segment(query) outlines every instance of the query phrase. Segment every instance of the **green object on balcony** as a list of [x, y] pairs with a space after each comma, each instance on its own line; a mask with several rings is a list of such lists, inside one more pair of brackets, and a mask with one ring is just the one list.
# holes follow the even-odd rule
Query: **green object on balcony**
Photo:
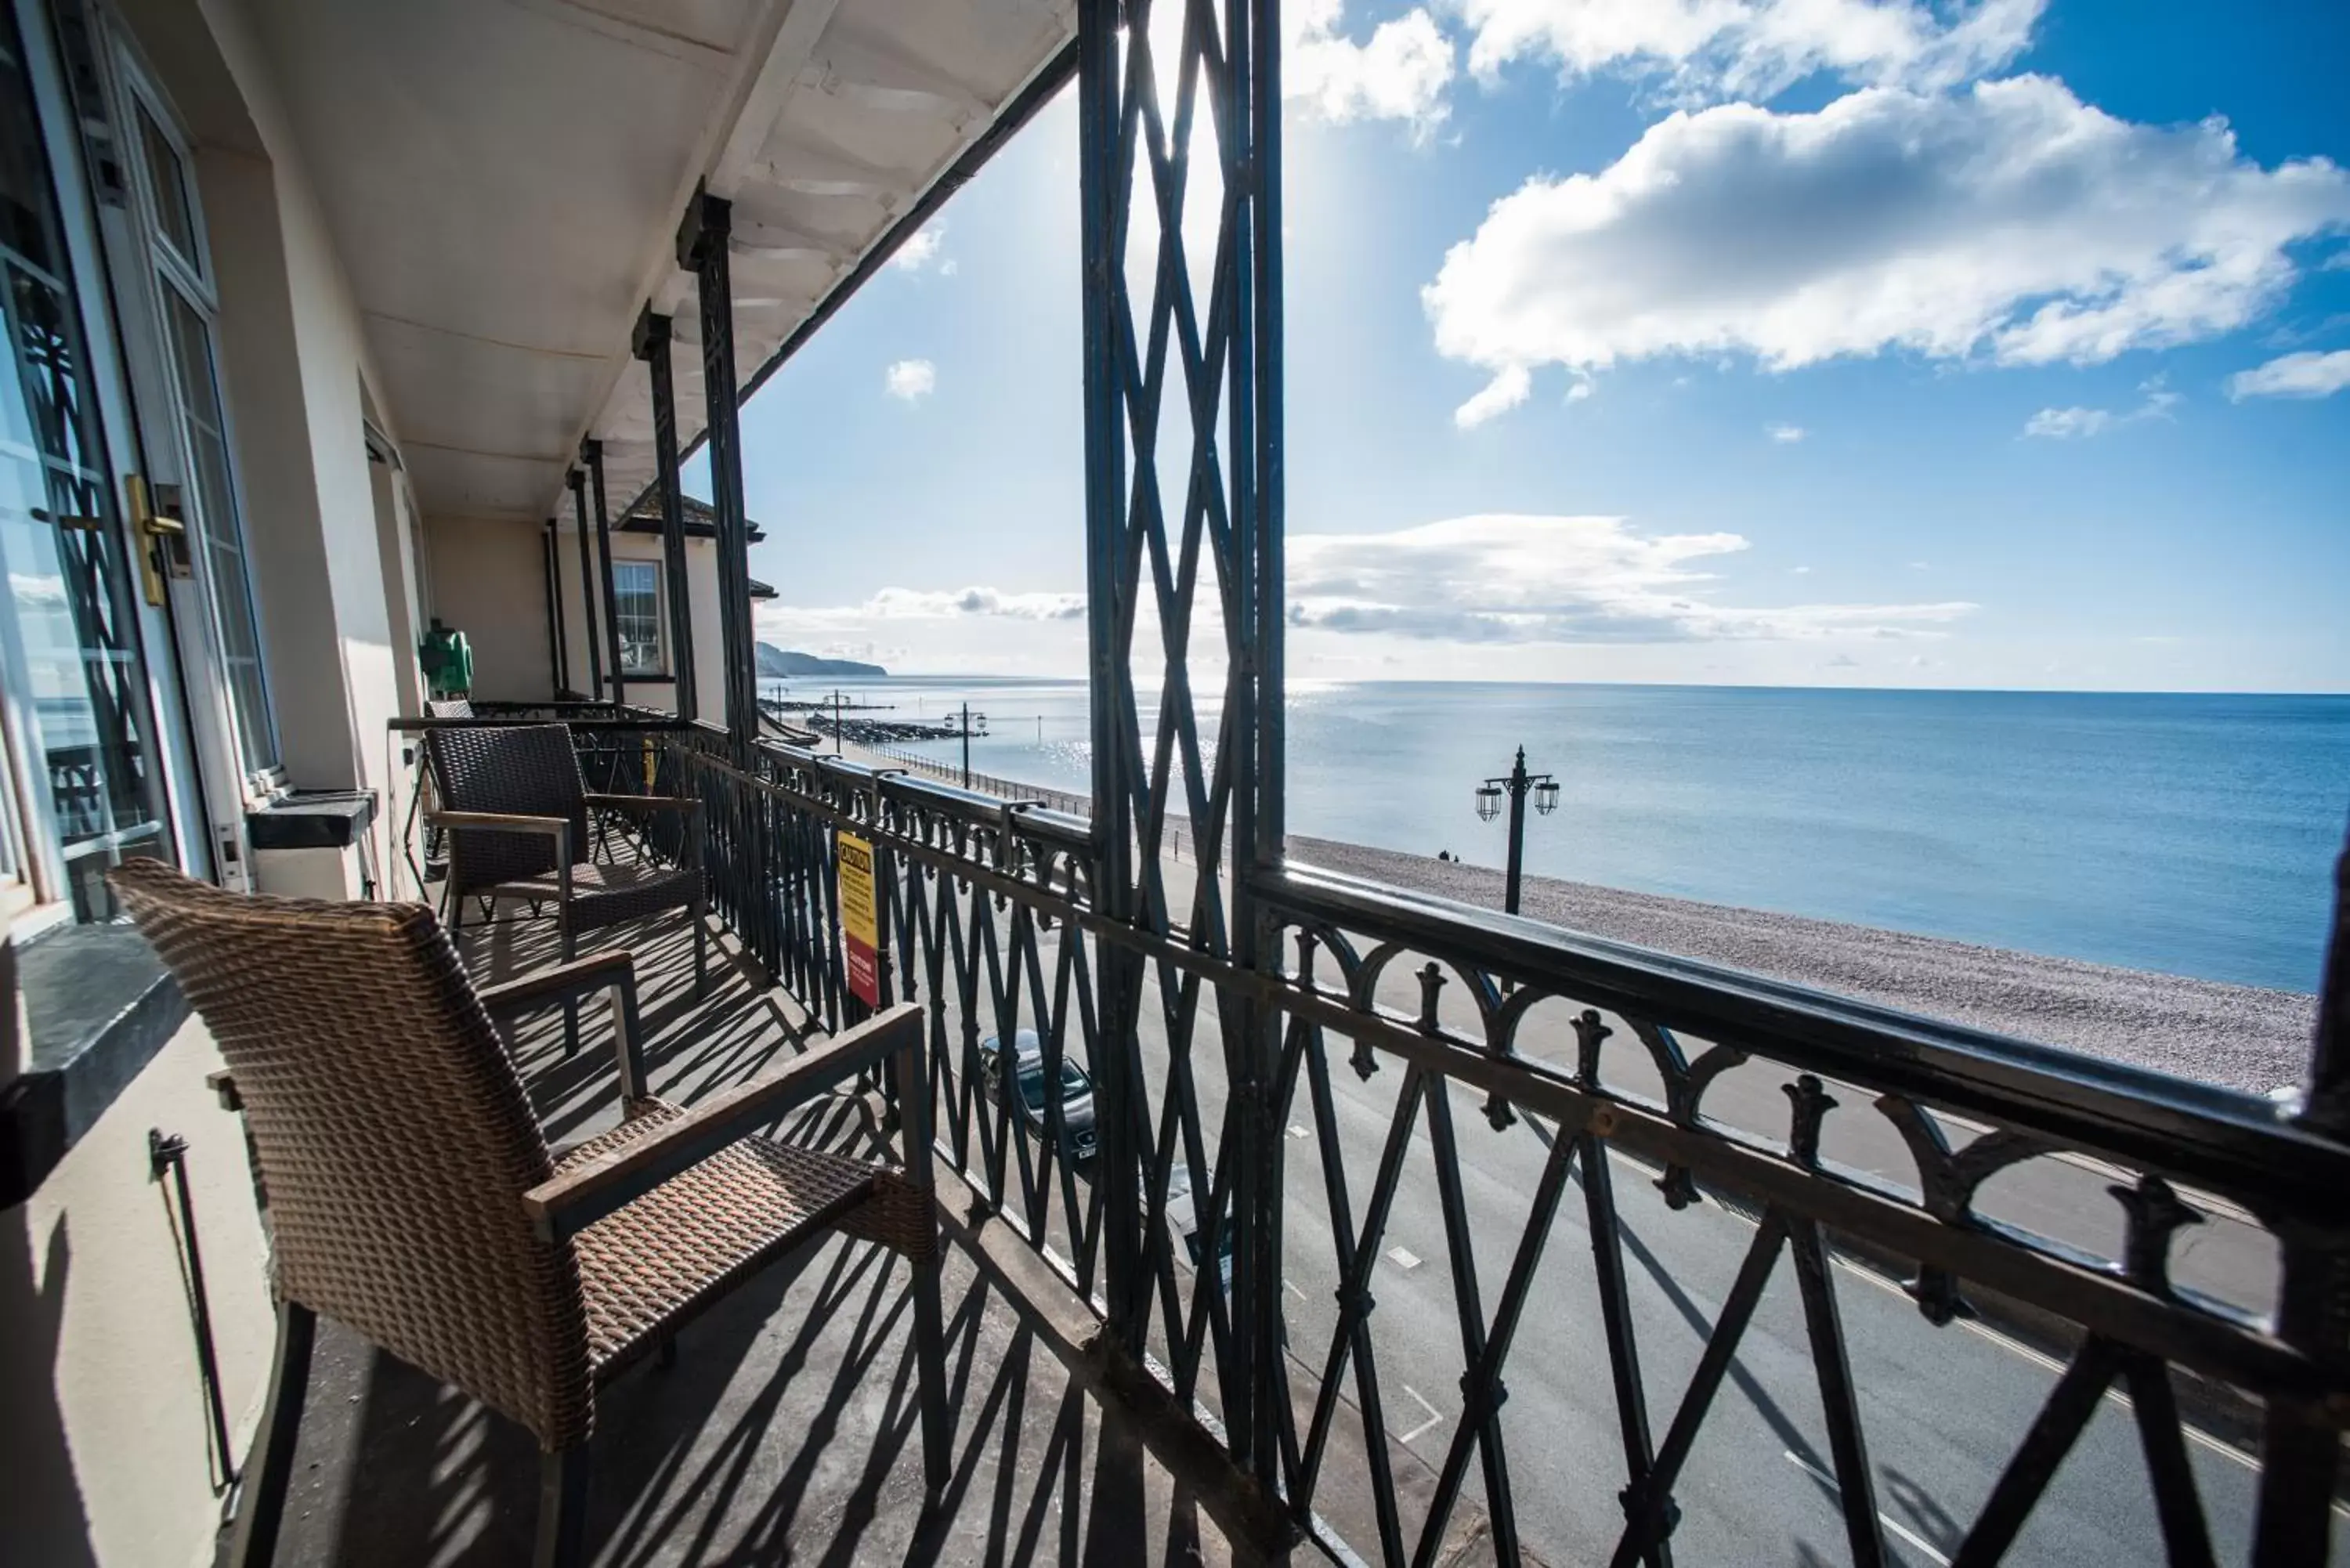
[[468, 696], [473, 676], [473, 658], [469, 641], [463, 631], [444, 626], [436, 616], [419, 645], [419, 660], [435, 699]]

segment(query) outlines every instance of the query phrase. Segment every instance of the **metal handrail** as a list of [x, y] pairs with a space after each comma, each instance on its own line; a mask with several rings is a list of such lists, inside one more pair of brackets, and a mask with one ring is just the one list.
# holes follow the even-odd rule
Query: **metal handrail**
[[1424, 954], [1628, 1014], [1664, 1017], [1705, 1040], [1731, 1043], [1791, 1066], [1953, 1110], [2226, 1191], [2263, 1210], [2306, 1209], [2350, 1188], [2350, 1146], [2297, 1124], [2289, 1104], [1939, 1019], [1304, 865], [1272, 867], [1251, 877], [1260, 897], [1304, 923], [1374, 929]]
[[[2151, 1444], [2183, 1445], [2173, 1368], [2264, 1402], [2274, 1469], [2259, 1522], [2290, 1553], [2325, 1528], [2334, 1449], [2350, 1417], [2350, 1361], [2328, 1307], [2350, 1275], [2350, 1227], [2339, 1215], [2350, 1150], [2294, 1106], [1288, 861], [1241, 871], [1238, 888], [1295, 953], [1257, 969], [1181, 927], [1116, 919], [1093, 898], [1100, 846], [1088, 818], [768, 740], [743, 754], [724, 731], [698, 724], [669, 728], [655, 785], [704, 800], [713, 905], [759, 961], [828, 1028], [856, 1022], [841, 955], [833, 843], [846, 830], [874, 845], [884, 1001], [921, 1002], [940, 1155], [1087, 1301], [1123, 1270], [1168, 1346], [1157, 1374], [1211, 1420], [1247, 1392], [1241, 1309], [1280, 1313], [1201, 1266], [1182, 1284], [1169, 1227], [1181, 1191], [1193, 1259], [1285, 1245], [1243, 1200], [1234, 1122], [1208, 1139], [1176, 1024], [1212, 997], [1224, 1023], [1267, 1018], [1281, 1057], [1228, 1092], [1276, 1096], [1256, 1114], [1279, 1145], [1280, 1096], [1315, 1094], [1324, 1176], [1341, 1157], [1328, 1113], [1329, 1036], [1353, 1041], [1357, 1073], [1401, 1064], [1395, 1123], [1342, 1273], [1330, 1359], [1303, 1390], [1313, 1410], [1282, 1457], [1285, 1504], [1302, 1527], [1329, 1539], [1314, 1498], [1347, 1367], [1372, 1355], [1370, 1278], [1386, 1215], [1425, 1116], [1464, 1327], [1482, 1318], [1461, 1205], [1461, 1160], [1442, 1083], [1483, 1091], [1494, 1126], [1539, 1114], [1551, 1159], [1492, 1329], [1463, 1340], [1462, 1409], [1419, 1548], [1439, 1538], [1472, 1457], [1487, 1455], [1489, 1506], [1510, 1507], [1497, 1410], [1510, 1320], [1523, 1306], [1570, 1159], [1582, 1175], [1617, 1404], [1627, 1413], [1627, 1522], [1617, 1560], [1638, 1561], [1671, 1532], [1672, 1487], [1713, 1389], [1695, 1383], [1662, 1442], [1650, 1441], [1606, 1148], [1653, 1164], [1670, 1209], [1710, 1192], [1755, 1212], [1759, 1231], [1709, 1342], [1734, 1346], [1779, 1259], [1794, 1256], [1843, 1480], [1858, 1480], [1862, 1423], [1824, 1262], [1832, 1244], [1917, 1269], [1908, 1292], [1937, 1324], [1969, 1309], [1960, 1287], [2057, 1326], [2081, 1386], [2126, 1386]], [[1051, 1082], [1068, 1055], [1091, 1068], [1105, 1127], [1142, 1059], [1093, 1015], [1091, 975], [1118, 962], [1158, 979], [1170, 1053], [1121, 1175], [1073, 1181], [1056, 1100], [1033, 1138], [980, 1054], [982, 1034], [1034, 1027]], [[2011, 1164], [2048, 1154], [2090, 1156], [2126, 1216], [2117, 1256], [2027, 1232], [1975, 1209], [1976, 1188]], [[2272, 1236], [2280, 1261], [2274, 1317], [2205, 1298], [2168, 1279], [2173, 1233], [2214, 1200]], [[1839, 1167], [1821, 1155], [1821, 1130], [1838, 1085], [1863, 1088], [1916, 1158], [1914, 1184]], [[1779, 1134], [1714, 1121], [1703, 1109], [1708, 1085], [1751, 1058], [1783, 1066], [1792, 1115]], [[2049, 1451], [2025, 1445], [1974, 1529], [1992, 1540], [2029, 1513]], [[1550, 1000], [1575, 1007], [1574, 1067], [1520, 1053], [1519, 1024]], [[1661, 1104], [1603, 1074], [1602, 1041], [1629, 1032], [1621, 1045], [1665, 1085]], [[1409, 1556], [1398, 1514], [1386, 1507], [1376, 1524], [1385, 1557]], [[1955, 1148], [1935, 1117], [1944, 1111], [1989, 1128]], [[1372, 1438], [1385, 1428], [1375, 1383], [1352, 1406]], [[1139, 1198], [1122, 1231], [1106, 1197], [1130, 1179]], [[1418, 1010], [1382, 998], [1382, 981], [1417, 981]], [[2164, 1538], [2177, 1547], [2185, 1515], [2165, 1511]]]

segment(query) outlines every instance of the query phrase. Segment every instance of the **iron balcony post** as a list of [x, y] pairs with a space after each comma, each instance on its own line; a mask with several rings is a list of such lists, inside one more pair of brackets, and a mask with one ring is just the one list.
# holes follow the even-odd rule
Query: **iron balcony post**
[[[2263, 1426], [2262, 1477], [2251, 1562], [2258, 1568], [2324, 1561], [2332, 1532], [2331, 1501], [2340, 1464], [2342, 1434], [2312, 1407], [2272, 1397]], [[2332, 1368], [2350, 1359], [2350, 1249], [2334, 1227], [2291, 1221], [2273, 1223], [2284, 1258], [2274, 1330], [2282, 1341]], [[2350, 843], [2346, 843], [2335, 866], [2335, 906], [2321, 983], [2310, 1061], [2296, 1121], [2336, 1140], [2350, 1133]]]
[[601, 701], [604, 683], [598, 639], [591, 545], [587, 520], [583, 473], [576, 466], [567, 472], [567, 484], [572, 498], [578, 552], [583, 608], [583, 628], [588, 655], [589, 689], [587, 694], [590, 701]]
[[591, 438], [582, 441], [579, 455], [592, 491], [596, 538], [601, 565], [601, 594], [606, 636], [606, 656], [610, 677], [612, 701], [616, 709], [625, 701], [622, 649], [617, 614], [617, 589], [614, 572], [601, 441]]
[[698, 706], [681, 490], [680, 484], [676, 408], [671, 363], [671, 317], [653, 313], [649, 306], [640, 315], [632, 337], [632, 350], [648, 367], [654, 434], [656, 479], [660, 505], [664, 569], [667, 586], [675, 712], [689, 723], [697, 717]]
[[[1280, 971], [1280, 924], [1256, 898], [1254, 880], [1281, 861], [1284, 692], [1282, 687], [1280, 269], [1278, 197], [1280, 119], [1278, 0], [1225, 0], [1225, 73], [1210, 83], [1223, 99], [1222, 121], [1232, 133], [1217, 176], [1231, 191], [1230, 287], [1234, 320], [1228, 352], [1228, 437], [1238, 616], [1226, 630], [1238, 738], [1232, 802], [1232, 905], [1235, 965], [1244, 971]], [[1262, 994], [1251, 993], [1242, 1008], [1243, 1088], [1235, 1246], [1235, 1339], [1246, 1403], [1233, 1425], [1236, 1456], [1270, 1496], [1278, 1494], [1284, 1426], [1289, 1407], [1282, 1350], [1282, 1284], [1285, 1106], [1280, 1012]]]
[[2337, 1137], [2350, 1135], [2350, 842], [2346, 842], [2335, 865], [2335, 904], [2321, 986], [2311, 1055], [2299, 1118], [2305, 1125]]
[[542, 556], [545, 574], [552, 679], [549, 696], [558, 701], [568, 685], [567, 639], [559, 584], [558, 524], [552, 516], [545, 520]]
[[[1126, 437], [1117, 331], [1126, 190], [1121, 129], [1121, 0], [1078, 0], [1078, 87], [1087, 626], [1091, 778], [1092, 894], [1098, 911], [1109, 920], [1130, 924], [1135, 913], [1132, 798], [1125, 730], [1134, 722], [1128, 670], [1118, 632], [1126, 543]], [[1145, 1247], [1144, 1128], [1136, 1032], [1142, 972], [1141, 958], [1125, 943], [1101, 943], [1097, 979], [1103, 1052], [1097, 1063], [1099, 1152], [1107, 1191], [1118, 1196], [1103, 1209], [1103, 1274], [1107, 1340], [1130, 1361], [1139, 1364], [1145, 1342], [1150, 1279]]]
[[716, 535], [721, 635], [727, 722], [738, 764], [747, 766], [753, 758], [758, 729], [754, 648], [749, 612], [746, 520], [743, 484], [729, 256], [731, 202], [697, 189], [677, 235], [677, 262], [696, 276], [703, 360], [706, 427]]

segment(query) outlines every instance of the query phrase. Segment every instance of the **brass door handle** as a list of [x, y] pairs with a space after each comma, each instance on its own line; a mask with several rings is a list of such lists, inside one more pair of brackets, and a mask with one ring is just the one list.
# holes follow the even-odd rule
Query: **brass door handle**
[[157, 558], [161, 540], [183, 537], [186, 531], [182, 519], [159, 514], [153, 506], [149, 487], [142, 474], [130, 473], [123, 480], [127, 507], [140, 545], [139, 556], [145, 597], [150, 606], [163, 607], [167, 598], [165, 574]]

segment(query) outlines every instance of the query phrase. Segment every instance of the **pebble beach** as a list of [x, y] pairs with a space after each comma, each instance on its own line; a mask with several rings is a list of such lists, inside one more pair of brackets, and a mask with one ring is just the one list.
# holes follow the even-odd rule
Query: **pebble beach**
[[[2300, 1081], [2310, 1046], [2315, 1002], [2311, 995], [2179, 977], [1835, 922], [1528, 876], [1523, 884], [1523, 914], [1564, 927], [2189, 1078], [2262, 1094]], [[1504, 879], [1500, 870], [1356, 845], [1292, 836], [1289, 854], [1311, 865], [1492, 909], [1502, 907]]]

